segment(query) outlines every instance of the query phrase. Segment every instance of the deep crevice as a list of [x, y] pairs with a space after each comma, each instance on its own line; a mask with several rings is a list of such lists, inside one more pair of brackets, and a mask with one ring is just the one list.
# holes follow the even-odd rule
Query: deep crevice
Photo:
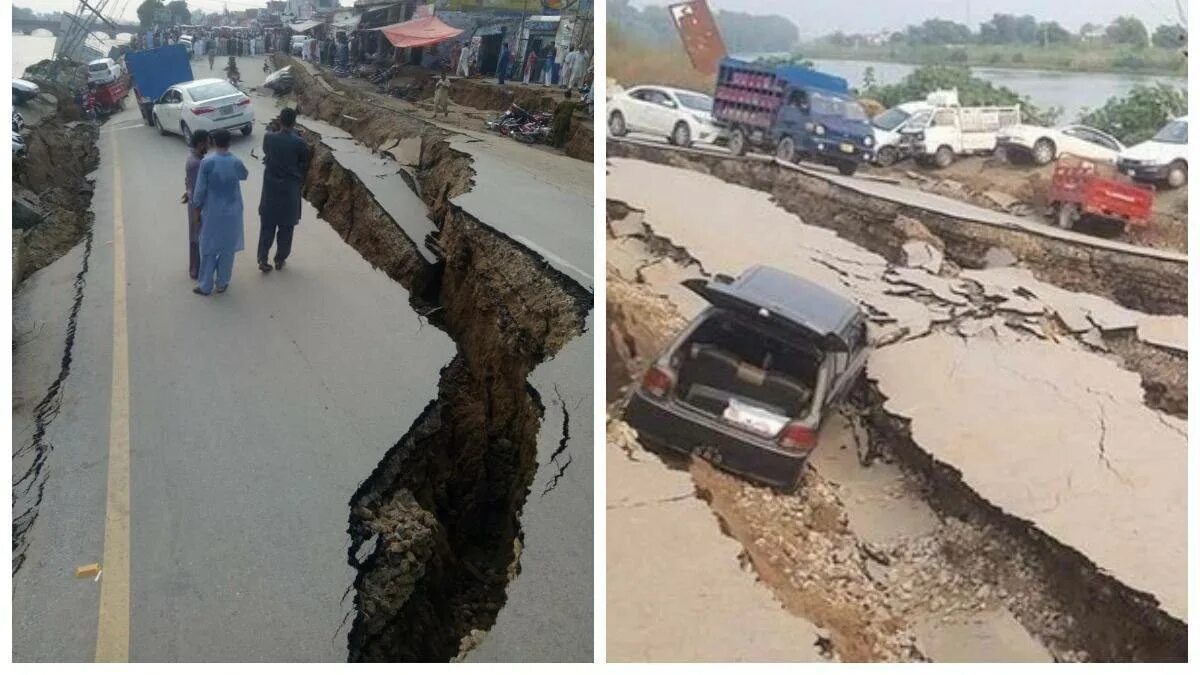
[[[442, 371], [436, 396], [350, 499], [348, 563], [355, 568], [355, 616], [348, 638], [350, 661], [444, 661], [459, 657], [471, 634], [490, 629], [506, 599], [506, 587], [519, 571], [522, 542], [520, 515], [537, 467], [537, 434], [545, 411], [540, 396], [527, 380], [532, 369], [584, 331], [592, 295], [524, 247], [450, 202], [470, 188], [473, 173], [469, 156], [451, 149], [440, 129], [350, 99], [314, 91], [312, 76], [298, 72], [299, 105], [305, 113], [335, 124], [348, 124], [355, 139], [375, 148], [395, 139], [421, 138], [417, 180], [398, 182], [398, 189], [414, 189], [426, 204], [436, 229], [425, 241], [440, 260], [426, 264], [415, 243], [354, 174], [344, 168], [316, 134], [304, 132], [317, 151], [305, 185], [305, 196], [340, 235], [365, 258], [408, 289], [414, 311], [454, 339], [458, 353]], [[564, 404], [563, 439], [569, 438], [569, 421]]]

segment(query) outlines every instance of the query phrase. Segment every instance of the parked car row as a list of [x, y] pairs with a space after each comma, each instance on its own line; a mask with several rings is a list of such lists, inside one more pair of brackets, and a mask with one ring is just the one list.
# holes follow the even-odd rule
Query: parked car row
[[902, 103], [875, 116], [867, 125], [861, 107], [848, 95], [844, 80], [806, 69], [787, 67], [769, 69], [726, 58], [718, 78], [715, 98], [700, 92], [658, 85], [610, 87], [607, 122], [609, 134], [619, 137], [633, 131], [666, 138], [672, 144], [686, 147], [698, 142], [726, 146], [736, 155], [754, 147], [787, 160], [805, 158], [830, 164], [849, 175], [859, 163], [868, 161], [886, 167], [908, 158], [940, 168], [948, 167], [958, 156], [999, 153], [1009, 159], [1043, 165], [1068, 156], [1117, 165], [1126, 176], [1175, 188], [1187, 184], [1187, 117], [1173, 120], [1149, 141], [1128, 148], [1108, 133], [1079, 123], [1047, 128], [1022, 121], [1020, 106], [960, 106], [956, 90], [932, 91], [925, 100]]

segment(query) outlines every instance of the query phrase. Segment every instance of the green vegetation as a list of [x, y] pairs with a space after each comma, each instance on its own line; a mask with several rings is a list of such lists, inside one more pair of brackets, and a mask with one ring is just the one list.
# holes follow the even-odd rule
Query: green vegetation
[[607, 56], [606, 77], [625, 87], [646, 83], [652, 83], [689, 89], [704, 92], [713, 92], [716, 78], [696, 71], [675, 36], [672, 41], [635, 39], [627, 37], [622, 26], [610, 19], [607, 24]]
[[[757, 15], [719, 10], [713, 14], [728, 53], [783, 52], [791, 50], [799, 40], [798, 28], [785, 17], [774, 15]], [[678, 33], [665, 6], [650, 6], [640, 9], [630, 6], [628, 0], [611, 0], [606, 8], [609, 25], [617, 25], [624, 39], [630, 42], [644, 42], [651, 45], [679, 45]]]
[[1187, 113], [1187, 90], [1159, 83], [1152, 86], [1140, 85], [1135, 87], [1126, 98], [1110, 98], [1102, 107], [1092, 111], [1085, 111], [1080, 117], [1080, 122], [1108, 132], [1129, 146], [1150, 138], [1170, 120]]
[[876, 100], [887, 108], [904, 102], [922, 100], [931, 92], [936, 90], [957, 89], [960, 103], [965, 106], [1021, 105], [1022, 117], [1034, 123], [1049, 125], [1054, 124], [1063, 112], [1058, 108], [1040, 109], [1031, 103], [1028, 99], [1005, 87], [998, 87], [988, 81], [972, 76], [967, 66], [926, 66], [920, 67], [896, 84], [877, 86], [867, 86], [860, 92], [863, 97]]
[[932, 19], [888, 35], [849, 35], [839, 32], [800, 46], [809, 57], [888, 61], [917, 64], [947, 64], [992, 67], [1028, 67], [1044, 69], [1095, 72], [1135, 72], [1179, 75], [1186, 73], [1186, 57], [1181, 48], [1186, 45], [1186, 29], [1177, 24], [1161, 25], [1151, 34], [1140, 20], [1132, 16], [1119, 17], [1107, 26], [1085, 24], [1076, 35], [1055, 22], [1039, 22], [1031, 15], [996, 14], [975, 32], [967, 25], [941, 19]]

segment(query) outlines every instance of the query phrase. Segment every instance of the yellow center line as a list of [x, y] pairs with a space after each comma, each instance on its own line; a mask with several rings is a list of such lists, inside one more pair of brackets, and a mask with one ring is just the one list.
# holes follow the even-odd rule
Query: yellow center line
[[114, 258], [112, 375], [106, 515], [95, 661], [125, 662], [129, 660], [130, 638], [130, 439], [129, 427], [130, 411], [126, 301], [126, 280], [122, 185], [117, 134], [110, 132], [114, 165], [113, 214], [113, 250]]

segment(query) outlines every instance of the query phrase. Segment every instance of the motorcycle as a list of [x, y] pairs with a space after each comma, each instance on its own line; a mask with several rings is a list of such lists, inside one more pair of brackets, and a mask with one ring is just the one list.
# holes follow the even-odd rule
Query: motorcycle
[[529, 137], [539, 127], [549, 127], [551, 116], [546, 113], [528, 111], [513, 102], [508, 109], [499, 116], [485, 121], [485, 127], [506, 136], [512, 136], [514, 131], [521, 131], [524, 137]]

